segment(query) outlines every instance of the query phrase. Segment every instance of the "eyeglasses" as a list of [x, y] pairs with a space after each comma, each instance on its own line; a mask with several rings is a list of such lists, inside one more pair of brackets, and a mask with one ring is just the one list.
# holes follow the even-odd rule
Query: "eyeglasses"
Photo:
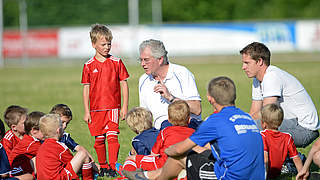
[[138, 62], [140, 63], [144, 62], [145, 64], [149, 64], [151, 61], [151, 59], [147, 58], [141, 59], [143, 58], [138, 58]]

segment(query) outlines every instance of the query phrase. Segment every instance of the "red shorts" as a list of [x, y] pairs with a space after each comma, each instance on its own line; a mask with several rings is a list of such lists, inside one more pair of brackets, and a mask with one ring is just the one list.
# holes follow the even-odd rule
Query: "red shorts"
[[144, 170], [149, 171], [161, 168], [164, 165], [167, 158], [162, 157], [158, 156], [146, 155], [136, 155], [136, 162], [137, 168], [142, 168]]
[[90, 112], [91, 118], [91, 123], [88, 124], [89, 129], [92, 136], [97, 136], [102, 135], [108, 132], [109, 131], [117, 131], [115, 132], [119, 133], [119, 117], [120, 113], [119, 109], [110, 109], [112, 110], [102, 111], [94, 111]]

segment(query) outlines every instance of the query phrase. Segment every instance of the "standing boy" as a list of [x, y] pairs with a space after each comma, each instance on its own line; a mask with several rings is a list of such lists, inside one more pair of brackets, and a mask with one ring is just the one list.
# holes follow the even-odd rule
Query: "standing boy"
[[[104, 25], [96, 24], [92, 26], [90, 35], [92, 46], [96, 51], [95, 56], [84, 64], [81, 83], [84, 85], [83, 90], [83, 100], [85, 113], [84, 118], [85, 122], [87, 122], [91, 135], [96, 137], [94, 147], [96, 151], [101, 169], [100, 172], [100, 176], [116, 176], [115, 165], [117, 161], [120, 145], [118, 141], [119, 127], [119, 113], [122, 120], [124, 118], [127, 112], [128, 104], [128, 85], [126, 80], [129, 76], [129, 75], [121, 59], [109, 54], [111, 47], [111, 42], [113, 37], [111, 31]], [[106, 155], [106, 147], [105, 142], [106, 138], [108, 143], [108, 152], [110, 165], [108, 165]], [[121, 92], [122, 90], [123, 103], [121, 109]]]
[[9, 128], [11, 129], [9, 130], [8, 130], [3, 138], [2, 143], [5, 150], [7, 154], [7, 156], [10, 156], [10, 154], [15, 145], [17, 145], [23, 137], [23, 136], [25, 132], [24, 125], [24, 121], [26, 120], [27, 114], [27, 109], [16, 105], [10, 105], [6, 110], [4, 114], [4, 120]]
[[264, 130], [261, 133], [263, 139], [264, 145], [264, 156], [265, 166], [267, 169], [267, 179], [271, 178], [275, 178], [281, 174], [282, 166], [288, 154], [293, 161], [299, 173], [302, 167], [302, 162], [299, 156], [298, 157], [298, 152], [295, 145], [293, 140], [290, 134], [278, 131], [278, 128], [281, 124], [283, 120], [283, 110], [279, 105], [275, 104], [268, 104], [262, 108], [261, 113], [262, 117], [261, 121], [261, 125]]

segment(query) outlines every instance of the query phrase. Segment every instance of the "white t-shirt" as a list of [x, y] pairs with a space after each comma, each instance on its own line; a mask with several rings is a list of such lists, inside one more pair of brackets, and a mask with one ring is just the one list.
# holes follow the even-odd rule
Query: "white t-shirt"
[[[143, 74], [139, 80], [139, 94], [140, 106], [148, 109], [152, 112], [154, 120], [154, 127], [160, 130], [161, 124], [163, 121], [168, 119], [168, 106], [170, 102], [161, 96], [160, 93], [154, 93], [154, 86], [159, 82], [154, 79], [152, 75]], [[174, 96], [180, 99], [187, 100], [201, 100], [200, 96], [198, 92], [194, 77], [192, 73], [188, 69], [183, 66], [178, 65], [170, 63], [166, 77], [163, 81], [167, 88], [170, 93]], [[201, 120], [201, 115], [197, 116], [191, 113], [191, 117]]]
[[255, 78], [253, 79], [252, 90], [252, 100], [263, 100], [264, 98], [277, 96], [281, 107], [283, 108], [284, 114], [284, 119], [290, 119], [297, 118], [299, 125], [305, 128], [312, 130], [316, 130], [320, 128], [319, 120], [316, 108], [307, 92], [300, 82], [296, 78], [290, 74], [274, 66], [270, 65], [267, 69], [265, 74], [261, 83]]

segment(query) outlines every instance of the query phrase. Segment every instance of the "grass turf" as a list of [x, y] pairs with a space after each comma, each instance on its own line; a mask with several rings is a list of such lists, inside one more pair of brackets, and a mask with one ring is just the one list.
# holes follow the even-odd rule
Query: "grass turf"
[[[87, 126], [82, 119], [83, 114], [82, 95], [82, 85], [80, 84], [82, 67], [82, 62], [73, 63], [53, 63], [49, 62], [39, 65], [34, 65], [23, 68], [18, 65], [11, 65], [7, 62], [7, 67], [0, 69], [0, 81], [1, 85], [0, 92], [0, 116], [3, 120], [3, 112], [7, 106], [14, 104], [29, 108], [29, 112], [37, 110], [48, 113], [52, 106], [59, 103], [67, 104], [71, 109], [74, 116], [66, 131], [70, 133], [74, 140], [83, 146], [87, 148], [97, 161], [96, 155], [93, 147], [94, 139], [90, 134]], [[194, 74], [200, 95], [202, 99], [202, 115], [203, 119], [212, 113], [212, 109], [206, 99], [206, 91], [207, 83], [214, 77], [223, 75], [229, 77], [234, 80], [237, 88], [237, 106], [245, 111], [249, 111], [251, 100], [251, 79], [248, 79], [241, 69], [241, 60], [240, 56], [212, 56], [204, 58], [182, 58], [178, 59], [174, 62], [185, 66]], [[320, 106], [319, 102], [320, 87], [319, 83], [320, 75], [320, 61], [316, 60], [313, 55], [302, 55], [301, 59], [297, 58], [297, 54], [290, 54], [288, 55], [276, 55], [272, 60], [272, 64], [277, 66], [296, 76], [304, 86], [313, 100], [318, 110]], [[139, 105], [138, 92], [138, 80], [143, 71], [136, 63], [125, 62], [131, 78], [128, 79], [130, 93], [129, 100], [129, 109]], [[131, 146], [131, 138], [136, 135], [129, 129], [124, 121], [120, 121], [120, 133], [119, 140], [121, 145], [119, 155], [119, 162], [122, 163], [127, 156]], [[298, 150], [306, 155], [311, 147], [311, 146], [306, 147]], [[283, 176], [279, 179], [292, 179], [292, 177]], [[104, 180], [109, 178], [100, 178]]]

